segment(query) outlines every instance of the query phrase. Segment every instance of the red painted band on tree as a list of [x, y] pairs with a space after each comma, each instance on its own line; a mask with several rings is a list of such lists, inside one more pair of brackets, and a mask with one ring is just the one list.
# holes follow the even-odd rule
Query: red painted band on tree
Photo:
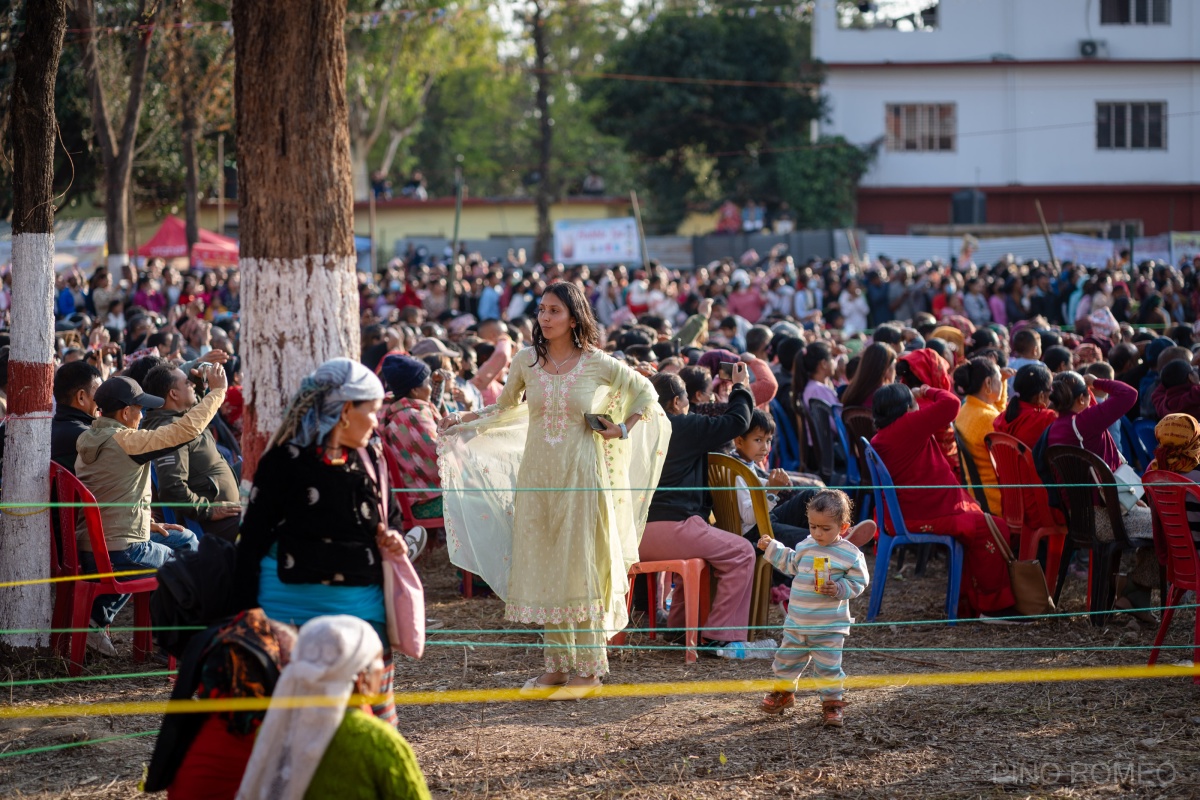
[[20, 415], [50, 411], [52, 404], [53, 364], [11, 361], [8, 366], [8, 415]]

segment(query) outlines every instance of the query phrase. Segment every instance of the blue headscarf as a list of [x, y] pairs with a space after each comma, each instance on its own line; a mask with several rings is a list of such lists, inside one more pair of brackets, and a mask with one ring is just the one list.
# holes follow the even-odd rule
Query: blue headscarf
[[396, 398], [405, 397], [413, 389], [422, 385], [431, 376], [431, 369], [424, 361], [404, 355], [390, 355], [383, 360], [380, 370], [381, 376], [389, 389]]
[[384, 398], [384, 390], [379, 378], [362, 364], [348, 358], [335, 358], [324, 363], [304, 379], [285, 420], [285, 426], [293, 413], [300, 413], [293, 432], [286, 441], [301, 448], [322, 442], [339, 420], [345, 403], [380, 399]]

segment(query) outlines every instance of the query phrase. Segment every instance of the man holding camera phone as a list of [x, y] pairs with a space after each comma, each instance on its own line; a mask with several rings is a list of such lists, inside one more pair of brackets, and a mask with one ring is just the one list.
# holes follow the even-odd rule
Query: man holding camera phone
[[[157, 569], [173, 558], [177, 550], [197, 550], [197, 538], [181, 526], [160, 524], [151, 519], [150, 461], [200, 436], [223, 402], [228, 384], [223, 366], [214, 365], [209, 372], [209, 391], [206, 397], [169, 425], [152, 430], [139, 430], [143, 409], [162, 408], [164, 399], [145, 393], [137, 382], [127, 376], [116, 376], [103, 382], [93, 396], [101, 414], [77, 440], [76, 475], [98, 500], [106, 545], [113, 569], [118, 572], [143, 568]], [[93, 602], [87, 645], [105, 655], [117, 654], [106, 630], [130, 595], [102, 595]], [[81, 528], [78, 544], [82, 571], [94, 574], [97, 570], [90, 539]]]
[[[240, 508], [238, 483], [233, 471], [218, 449], [216, 439], [211, 429], [206, 427], [195, 439], [154, 458], [159, 498], [161, 502], [184, 504], [175, 508], [176, 512], [198, 521], [206, 534], [213, 534], [232, 542], [236, 539], [240, 520]], [[154, 430], [171, 425], [199, 403], [196, 383], [203, 387], [214, 365], [203, 361], [194, 371], [191, 379], [180, 369], [166, 364], [156, 367], [148, 373], [144, 381], [146, 391], [165, 400], [162, 408], [148, 410], [142, 424], [143, 429]]]

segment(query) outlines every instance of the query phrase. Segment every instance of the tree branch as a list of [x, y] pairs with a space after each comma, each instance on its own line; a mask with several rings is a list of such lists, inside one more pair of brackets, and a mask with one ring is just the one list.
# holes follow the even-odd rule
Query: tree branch
[[114, 133], [99, 72], [97, 45], [93, 33], [95, 23], [94, 0], [77, 0], [75, 10], [80, 30], [81, 46], [84, 55], [82, 65], [91, 98], [93, 126], [99, 148], [106, 162], [115, 160], [118, 154]]
[[142, 105], [142, 95], [150, 54], [150, 47], [158, 15], [163, 6], [157, 5], [152, 9], [147, 10], [147, 0], [141, 0], [135, 24], [138, 38], [134, 53], [130, 75], [129, 94], [126, 106], [120, 141], [116, 156], [119, 162], [118, 168], [122, 173], [131, 166], [135, 151], [137, 129]]
[[363, 151], [369, 151], [382, 133], [385, 126], [387, 110], [390, 103], [390, 87], [403, 48], [401, 46], [404, 36], [403, 29], [400, 30], [393, 52], [393, 56], [380, 89], [381, 95], [376, 107], [376, 118], [371, 132], [367, 137]]

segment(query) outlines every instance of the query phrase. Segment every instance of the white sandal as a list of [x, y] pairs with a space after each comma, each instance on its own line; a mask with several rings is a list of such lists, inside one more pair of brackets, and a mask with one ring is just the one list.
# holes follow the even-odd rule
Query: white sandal
[[560, 684], [548, 684], [539, 682], [541, 675], [528, 679], [519, 691], [519, 695], [524, 698], [549, 699], [559, 690], [565, 687], [566, 683]]

